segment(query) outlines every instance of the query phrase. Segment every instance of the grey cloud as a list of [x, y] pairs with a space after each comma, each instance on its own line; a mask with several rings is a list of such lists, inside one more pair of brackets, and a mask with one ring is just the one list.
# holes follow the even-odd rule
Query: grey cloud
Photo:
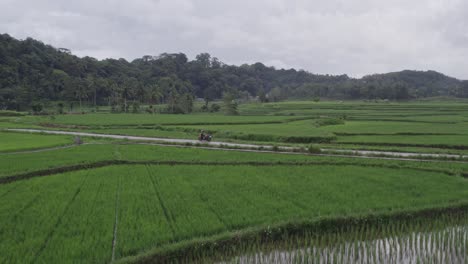
[[404, 69], [437, 70], [459, 78], [468, 79], [468, 62], [465, 58], [468, 54], [468, 2], [461, 0], [416, 0], [412, 1], [394, 0], [385, 1], [365, 0], [337, 0], [321, 1], [299, 0], [240, 0], [236, 1], [214, 0], [140, 0], [66, 1], [0, 0], [0, 32], [8, 33], [18, 38], [33, 37], [58, 47], [67, 47], [80, 56], [94, 56], [99, 58], [122, 57], [131, 60], [146, 54], [158, 54], [164, 52], [183, 52], [192, 57], [201, 52], [208, 52], [227, 63], [239, 64], [260, 61], [268, 65], [287, 68], [293, 67], [319, 73], [341, 74], [345, 73], [355, 76], [379, 72], [395, 71]]

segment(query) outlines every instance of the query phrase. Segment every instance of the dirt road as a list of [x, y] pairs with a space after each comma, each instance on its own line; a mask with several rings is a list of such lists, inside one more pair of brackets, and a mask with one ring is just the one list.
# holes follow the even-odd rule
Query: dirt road
[[[120, 135], [91, 133], [83, 132], [63, 131], [32, 129], [6, 129], [7, 131], [18, 132], [40, 133], [62, 135], [70, 135], [88, 137], [93, 137], [125, 140], [138, 141], [147, 141], [160, 143], [181, 144], [201, 144], [199, 140], [164, 138]], [[378, 156], [393, 157], [418, 159], [429, 158], [451, 159], [460, 158], [468, 158], [468, 155], [439, 154], [429, 153], [390, 152], [386, 151], [355, 150], [339, 149], [321, 149], [322, 152], [339, 154], [341, 156], [369, 156], [373, 157]], [[274, 146], [249, 144], [226, 142], [213, 141], [211, 142], [201, 142], [208, 147], [221, 147], [247, 149], [257, 149], [261, 148], [266, 149], [270, 149]], [[277, 149], [283, 151], [291, 151], [295, 148], [282, 146]]]

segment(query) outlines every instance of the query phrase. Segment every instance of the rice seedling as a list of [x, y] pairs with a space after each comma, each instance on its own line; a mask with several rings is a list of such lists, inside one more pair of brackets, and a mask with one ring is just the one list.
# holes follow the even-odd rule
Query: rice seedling
[[468, 215], [466, 211], [453, 214], [441, 215], [434, 218], [421, 217], [414, 219], [387, 222], [378, 224], [344, 227], [339, 228], [336, 232], [324, 232], [318, 233], [314, 230], [305, 230], [302, 234], [286, 237], [282, 240], [262, 241], [257, 241], [252, 244], [238, 244], [236, 251], [230, 253], [227, 258], [223, 252], [209, 252], [212, 254], [202, 259], [195, 257], [191, 260], [197, 262], [209, 260], [220, 264], [233, 263], [275, 263], [279, 264], [290, 263], [421, 263], [465, 263], [468, 259]]

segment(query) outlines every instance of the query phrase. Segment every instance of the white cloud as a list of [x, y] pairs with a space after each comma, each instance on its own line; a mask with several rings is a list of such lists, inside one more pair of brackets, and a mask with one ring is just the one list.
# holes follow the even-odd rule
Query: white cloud
[[392, 0], [386, 1], [364, 0], [337, 0], [321, 1], [299, 0], [144, 0], [66, 1], [0, 0], [0, 32], [8, 33], [18, 38], [33, 37], [58, 47], [68, 47], [76, 54], [100, 57], [124, 57], [130, 60], [146, 54], [158, 54], [164, 52], [183, 52], [193, 58], [197, 53], [208, 52], [225, 62], [239, 64], [258, 61], [277, 67], [295, 67], [318, 73], [340, 74], [345, 73], [355, 76], [378, 72], [398, 71], [404, 69], [433, 69], [460, 78], [468, 79], [468, 60], [468, 2], [461, 0]]

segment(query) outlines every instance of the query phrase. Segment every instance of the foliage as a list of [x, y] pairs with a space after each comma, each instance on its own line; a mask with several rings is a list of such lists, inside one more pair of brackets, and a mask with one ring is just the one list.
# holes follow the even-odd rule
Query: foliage
[[314, 154], [318, 154], [322, 152], [321, 148], [315, 145], [309, 145], [309, 147], [307, 149], [308, 152]]
[[57, 106], [57, 113], [59, 114], [63, 114], [64, 112], [64, 104], [62, 103], [58, 103]]
[[140, 111], [140, 105], [139, 103], [135, 101], [135, 102], [132, 103], [132, 113], [139, 113]]
[[43, 108], [43, 105], [40, 103], [34, 103], [31, 107], [34, 114], [38, 114], [42, 112]]
[[215, 103], [211, 104], [210, 108], [210, 112], [219, 112], [221, 108], [221, 106]]
[[58, 49], [31, 38], [20, 41], [4, 33], [0, 38], [0, 109], [15, 110], [29, 110], [33, 102], [59, 101], [68, 102], [77, 102], [81, 112], [84, 104], [96, 105], [112, 105], [115, 111], [128, 112], [129, 106], [128, 101], [137, 101], [143, 104], [155, 104], [164, 103], [169, 105], [168, 113], [191, 113], [190, 103], [187, 94], [194, 98], [204, 98], [206, 102], [221, 99], [224, 93], [236, 91], [240, 99], [245, 100], [256, 97], [262, 102], [283, 100], [287, 98], [318, 98], [406, 100], [410, 99], [437, 96], [445, 96], [468, 97], [468, 81], [460, 81], [432, 71], [423, 72], [409, 71], [367, 76], [360, 79], [354, 79], [344, 75], [338, 76], [313, 74], [301, 70], [287, 69], [277, 69], [258, 63], [239, 66], [226, 65], [207, 53], [200, 54], [190, 62], [184, 53], [164, 54], [157, 56], [144, 56], [129, 62], [123, 59], [106, 59], [101, 61], [88, 57], [80, 58], [73, 55], [67, 49]]
[[150, 105], [144, 110], [148, 113], [153, 114], [155, 111], [155, 109], [153, 105]]
[[223, 97], [223, 105], [224, 113], [227, 115], [237, 115], [239, 114], [238, 109], [238, 105], [235, 99], [235, 98], [234, 94], [230, 93], [225, 93]]

